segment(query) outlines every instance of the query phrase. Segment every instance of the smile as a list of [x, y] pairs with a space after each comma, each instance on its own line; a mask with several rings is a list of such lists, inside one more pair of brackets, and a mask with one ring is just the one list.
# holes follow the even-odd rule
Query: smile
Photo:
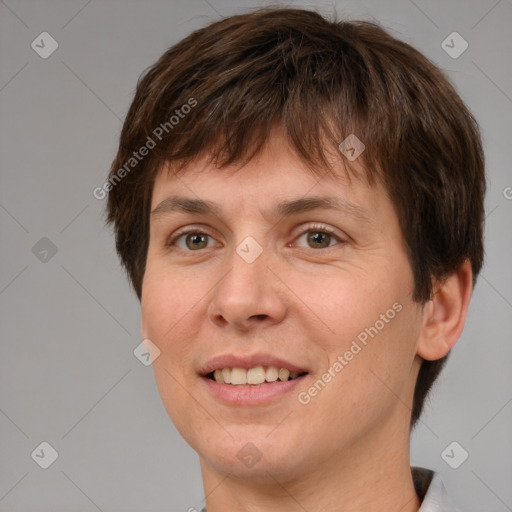
[[207, 376], [219, 383], [237, 386], [258, 385], [266, 383], [272, 383], [278, 381], [285, 382], [283, 381], [294, 380], [307, 372], [299, 372], [291, 371], [285, 368], [279, 368], [275, 366], [269, 366], [267, 367], [259, 366], [247, 369], [238, 367], [217, 369]]
[[259, 352], [247, 354], [236, 354], [230, 353], [220, 354], [210, 359], [198, 368], [197, 372], [210, 397], [224, 404], [237, 407], [246, 406], [269, 405], [287, 396], [291, 398], [294, 389], [306, 378], [310, 375], [310, 368], [306, 366], [272, 354]]

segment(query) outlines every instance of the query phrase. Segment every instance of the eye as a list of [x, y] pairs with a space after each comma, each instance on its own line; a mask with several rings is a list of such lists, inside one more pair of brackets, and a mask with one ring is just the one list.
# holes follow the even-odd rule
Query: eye
[[[310, 226], [297, 237], [294, 245], [314, 249], [326, 249], [345, 241], [339, 235], [335, 234], [333, 229], [322, 225]], [[186, 252], [195, 252], [204, 249], [211, 248], [215, 242], [211, 235], [198, 230], [181, 231], [175, 235], [167, 242], [167, 246], [174, 247]]]
[[311, 227], [296, 239], [296, 245], [304, 247], [304, 243], [308, 247], [314, 249], [325, 249], [343, 241], [340, 237], [335, 235], [331, 229], [326, 226], [319, 226], [315, 227]]
[[170, 240], [168, 244], [170, 246], [176, 246], [180, 249], [184, 251], [196, 251], [202, 249], [209, 248], [212, 244], [212, 238], [208, 234], [197, 231], [189, 231], [187, 232], [183, 232]]

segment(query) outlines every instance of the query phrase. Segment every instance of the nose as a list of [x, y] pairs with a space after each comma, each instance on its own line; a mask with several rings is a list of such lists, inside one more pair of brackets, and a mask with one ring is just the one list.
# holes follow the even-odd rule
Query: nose
[[227, 264], [226, 273], [215, 288], [208, 307], [208, 316], [216, 325], [224, 328], [231, 327], [240, 332], [246, 332], [254, 328], [277, 324], [285, 318], [287, 309], [284, 291], [274, 273], [268, 267], [269, 262], [264, 251], [256, 260], [250, 263], [245, 260], [234, 250]]

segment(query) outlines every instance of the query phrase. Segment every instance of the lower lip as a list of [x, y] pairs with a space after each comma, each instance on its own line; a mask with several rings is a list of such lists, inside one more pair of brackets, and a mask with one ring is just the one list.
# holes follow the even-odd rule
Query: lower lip
[[207, 377], [202, 377], [202, 379], [216, 398], [230, 405], [242, 406], [249, 405], [259, 405], [268, 403], [292, 391], [307, 375], [304, 375], [288, 381], [278, 381], [256, 385], [239, 386], [220, 383]]

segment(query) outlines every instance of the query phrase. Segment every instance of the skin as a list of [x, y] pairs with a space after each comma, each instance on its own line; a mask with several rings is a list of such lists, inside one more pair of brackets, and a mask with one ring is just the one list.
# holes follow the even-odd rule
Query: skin
[[[219, 215], [174, 212], [151, 218], [149, 244], [142, 296], [142, 336], [151, 340], [162, 352], [153, 364], [157, 385], [166, 410], [183, 437], [199, 455], [208, 512], [233, 511], [417, 511], [420, 505], [411, 480], [409, 457], [409, 426], [414, 386], [422, 359], [436, 359], [448, 353], [462, 331], [471, 291], [471, 270], [468, 262], [437, 287], [433, 299], [422, 306], [412, 300], [414, 282], [396, 212], [380, 183], [372, 187], [354, 176], [349, 179], [340, 159], [335, 163], [336, 177], [315, 178], [289, 147], [281, 133], [276, 129], [266, 147], [246, 165], [219, 170], [202, 158], [189, 165], [179, 177], [173, 174], [171, 165], [160, 170], [154, 185], [151, 210], [171, 195], [208, 200], [219, 206]], [[197, 373], [200, 366], [219, 353], [247, 354], [257, 352], [271, 353], [310, 371], [297, 388], [263, 406], [228, 406], [214, 397]], [[350, 347], [353, 340], [397, 302], [403, 307], [308, 404], [299, 403], [297, 393], [308, 390]], [[271, 213], [278, 201], [324, 195], [334, 196], [358, 206], [364, 213], [364, 219], [346, 210], [318, 209], [285, 217]], [[183, 235], [174, 246], [165, 244], [183, 226], [208, 235], [206, 248], [189, 248]], [[249, 235], [264, 249], [252, 264], [241, 258], [235, 248]], [[237, 453], [250, 441], [263, 455], [257, 464], [247, 468], [237, 457]], [[323, 238], [324, 245], [311, 247], [307, 237], [321, 231], [318, 223], [334, 230], [336, 236]]]

